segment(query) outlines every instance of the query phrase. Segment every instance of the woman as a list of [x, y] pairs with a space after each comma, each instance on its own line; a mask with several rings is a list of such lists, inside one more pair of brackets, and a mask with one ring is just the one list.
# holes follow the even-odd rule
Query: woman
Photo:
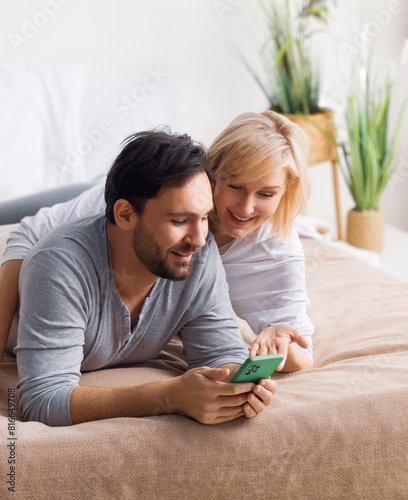
[[[308, 142], [302, 130], [286, 118], [270, 110], [260, 114], [246, 113], [235, 119], [215, 140], [209, 150], [210, 162], [214, 177], [213, 189], [215, 210], [211, 217], [209, 226], [218, 245], [229, 285], [231, 301], [237, 315], [247, 321], [257, 336], [250, 350], [250, 356], [280, 352], [285, 356], [278, 370], [293, 371], [312, 367], [312, 351], [311, 336], [314, 328], [306, 314], [308, 302], [305, 286], [303, 249], [294, 228], [295, 217], [306, 204], [310, 193], [307, 165]], [[23, 259], [33, 245], [52, 228], [64, 221], [105, 211], [104, 186], [98, 185], [71, 201], [40, 210], [36, 216], [24, 218], [17, 231], [13, 232], [4, 255], [0, 276], [0, 353], [2, 355], [18, 299], [18, 276]]]

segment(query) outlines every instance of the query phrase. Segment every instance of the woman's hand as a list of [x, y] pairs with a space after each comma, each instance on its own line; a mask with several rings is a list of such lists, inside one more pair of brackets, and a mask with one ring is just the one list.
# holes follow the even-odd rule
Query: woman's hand
[[308, 342], [304, 336], [300, 332], [290, 325], [286, 324], [273, 325], [262, 330], [253, 343], [251, 347], [249, 355], [251, 356], [281, 353], [284, 357], [284, 359], [277, 368], [279, 372], [285, 365], [288, 356], [289, 346], [292, 342], [296, 342], [301, 348], [308, 348]]

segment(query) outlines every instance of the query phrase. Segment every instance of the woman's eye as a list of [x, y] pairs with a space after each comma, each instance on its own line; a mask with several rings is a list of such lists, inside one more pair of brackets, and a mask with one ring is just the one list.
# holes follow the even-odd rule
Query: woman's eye
[[187, 220], [182, 220], [180, 221], [176, 220], [172, 220], [171, 223], [175, 225], [181, 225], [187, 222], [185, 221]]
[[229, 185], [229, 187], [236, 190], [241, 189], [241, 187], [236, 185]]
[[275, 194], [265, 193], [258, 193], [262, 196], [268, 198], [272, 198], [274, 195]]

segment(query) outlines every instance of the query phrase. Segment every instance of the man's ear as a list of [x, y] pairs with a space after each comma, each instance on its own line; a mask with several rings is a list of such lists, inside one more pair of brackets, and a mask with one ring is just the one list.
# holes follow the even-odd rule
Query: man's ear
[[123, 230], [129, 230], [133, 229], [137, 222], [139, 217], [137, 213], [135, 212], [133, 207], [126, 199], [120, 199], [115, 202], [113, 209], [114, 216], [115, 220], [117, 226]]

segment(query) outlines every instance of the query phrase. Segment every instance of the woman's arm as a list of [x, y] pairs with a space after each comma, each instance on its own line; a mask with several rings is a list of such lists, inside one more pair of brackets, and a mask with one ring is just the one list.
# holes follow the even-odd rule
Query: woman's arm
[[83, 192], [93, 187], [96, 183], [86, 182], [57, 187], [33, 194], [24, 196], [19, 198], [6, 201], [0, 203], [0, 225], [5, 225], [19, 223], [24, 217], [34, 215], [43, 207], [50, 207], [58, 203], [62, 203], [73, 199], [77, 197]]
[[104, 199], [104, 185], [100, 184], [84, 192], [76, 198], [63, 203], [59, 203], [50, 207], [42, 208], [36, 215], [32, 216], [24, 217], [17, 229], [10, 233], [6, 248], [1, 263], [11, 260], [18, 259], [24, 259], [27, 254], [36, 243], [51, 230], [64, 222], [82, 217], [94, 215], [104, 212], [106, 207]]
[[17, 308], [18, 302], [18, 280], [21, 267], [23, 260], [11, 260], [4, 263], [0, 268], [0, 362], [3, 356], [13, 318]]
[[[297, 234], [293, 233], [290, 239], [284, 242], [280, 241], [275, 238], [259, 237], [260, 232], [238, 241], [222, 257], [228, 281], [231, 301], [237, 316], [247, 321], [251, 328], [258, 336], [251, 351], [259, 355], [276, 352], [276, 343], [279, 350], [287, 359], [283, 371], [294, 371], [312, 366], [312, 336], [314, 328], [307, 314], [309, 302], [306, 290], [303, 248]], [[265, 347], [271, 343], [275, 346], [266, 352]], [[294, 337], [293, 331], [298, 332]], [[260, 351], [262, 343], [264, 348]], [[278, 342], [275, 337], [280, 337]]]
[[281, 371], [284, 372], [291, 372], [298, 371], [304, 369], [309, 369], [313, 367], [313, 363], [311, 359], [305, 351], [298, 349], [292, 344], [288, 347], [288, 356], [285, 364]]

